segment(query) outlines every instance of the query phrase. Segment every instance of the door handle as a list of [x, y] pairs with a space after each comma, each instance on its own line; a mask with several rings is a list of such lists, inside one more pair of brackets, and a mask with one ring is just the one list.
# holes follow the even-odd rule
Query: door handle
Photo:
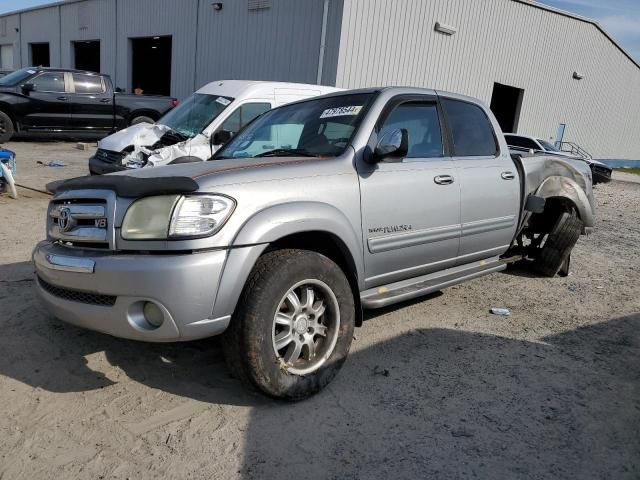
[[58, 99], [56, 100], [65, 101], [69, 98], [65, 96], [60, 96], [56, 98]]
[[434, 182], [439, 185], [448, 185], [453, 183], [454, 182], [454, 178], [450, 175], [438, 175], [434, 177]]
[[104, 98], [99, 101], [102, 103], [109, 103], [112, 101], [108, 98]]
[[514, 173], [510, 171], [506, 171], [501, 173], [501, 178], [504, 180], [513, 180], [515, 177]]

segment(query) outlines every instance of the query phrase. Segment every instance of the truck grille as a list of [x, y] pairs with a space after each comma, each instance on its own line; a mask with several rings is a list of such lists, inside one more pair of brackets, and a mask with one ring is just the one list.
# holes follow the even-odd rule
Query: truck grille
[[109, 249], [110, 243], [111, 219], [108, 214], [107, 201], [102, 199], [71, 199], [67, 200], [53, 200], [49, 206], [47, 224], [48, 236], [55, 241], [61, 241], [70, 246], [81, 246], [86, 248]]
[[42, 289], [52, 295], [65, 300], [88, 304], [103, 306], [112, 306], [115, 304], [117, 297], [115, 296], [98, 294], [76, 290], [58, 287], [50, 284], [38, 276], [38, 282]]
[[122, 160], [124, 157], [125, 153], [101, 149], [97, 149], [95, 156], [98, 159], [108, 163], [115, 164], [113, 163], [121, 164]]

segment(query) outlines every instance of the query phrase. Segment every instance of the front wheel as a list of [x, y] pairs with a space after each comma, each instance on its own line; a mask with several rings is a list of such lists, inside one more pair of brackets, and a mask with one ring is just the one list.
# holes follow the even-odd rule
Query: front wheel
[[355, 320], [354, 298], [349, 283], [341, 269], [330, 259], [316, 252], [287, 249], [267, 253], [259, 259], [248, 280], [231, 323], [223, 339], [226, 361], [233, 373], [244, 382], [270, 396], [288, 400], [301, 400], [319, 391], [335, 377], [347, 357], [353, 335]]

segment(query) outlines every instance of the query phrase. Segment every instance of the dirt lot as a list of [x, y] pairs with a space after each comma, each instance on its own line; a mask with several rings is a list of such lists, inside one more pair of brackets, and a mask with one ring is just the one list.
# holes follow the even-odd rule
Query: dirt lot
[[[42, 235], [47, 196], [21, 189], [19, 201], [0, 195], [0, 479], [72, 478], [103, 479], [120, 478], [324, 478], [347, 479], [398, 478], [640, 478], [640, 215], [640, 184], [616, 181], [596, 188], [598, 207], [597, 231], [579, 241], [569, 278], [536, 279], [524, 271], [513, 270], [472, 281], [428, 298], [369, 314], [364, 326], [356, 331], [352, 354], [341, 374], [322, 394], [299, 404], [283, 404], [247, 393], [225, 370], [217, 340], [168, 345], [151, 345], [122, 340], [68, 326], [48, 316], [34, 297], [30, 251]], [[8, 146], [18, 151], [19, 183], [41, 189], [46, 181], [86, 173], [87, 154], [62, 143], [15, 143]], [[38, 166], [36, 160], [60, 160], [70, 165], [60, 169]], [[509, 307], [513, 315], [501, 318], [488, 313], [490, 307]]]

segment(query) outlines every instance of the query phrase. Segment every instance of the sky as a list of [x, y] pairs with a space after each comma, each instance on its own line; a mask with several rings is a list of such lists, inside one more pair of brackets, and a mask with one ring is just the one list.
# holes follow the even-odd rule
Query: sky
[[[549, 5], [595, 19], [640, 63], [640, 0], [537, 0]], [[52, 3], [51, 0], [0, 0], [0, 13], [31, 7], [48, 3]]]

